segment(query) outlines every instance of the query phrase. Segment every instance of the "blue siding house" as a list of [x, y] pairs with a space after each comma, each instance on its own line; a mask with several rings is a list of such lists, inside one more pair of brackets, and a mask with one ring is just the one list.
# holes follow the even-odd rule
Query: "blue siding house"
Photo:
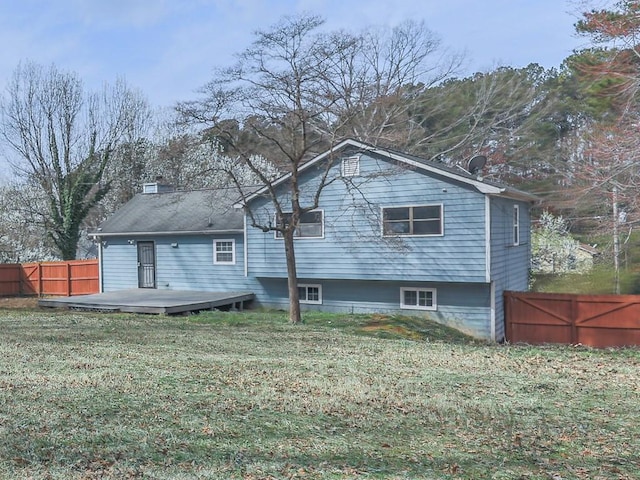
[[[294, 243], [302, 308], [341, 312], [397, 312], [428, 317], [481, 338], [499, 341], [504, 338], [503, 297], [504, 290], [527, 290], [530, 255], [530, 207], [536, 198], [530, 194], [485, 180], [460, 169], [454, 169], [416, 157], [348, 139], [306, 163], [299, 171], [303, 205], [308, 204], [325, 172], [328, 180], [321, 193], [319, 209], [302, 216]], [[283, 241], [276, 232], [251, 228], [242, 208], [250, 209], [257, 223], [272, 224], [276, 215], [266, 188], [239, 200], [232, 190], [161, 193], [162, 189], [149, 185], [149, 192], [138, 195], [100, 227], [102, 284], [104, 291], [138, 287], [198, 290], [248, 290], [255, 293], [258, 305], [285, 309], [288, 305], [287, 276]], [[276, 194], [287, 204], [287, 174], [276, 182]]]

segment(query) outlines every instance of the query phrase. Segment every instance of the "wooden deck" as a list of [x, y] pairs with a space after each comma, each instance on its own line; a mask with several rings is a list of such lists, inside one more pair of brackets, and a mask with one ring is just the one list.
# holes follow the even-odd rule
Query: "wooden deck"
[[244, 303], [253, 300], [254, 294], [250, 292], [212, 292], [145, 289], [130, 289], [105, 293], [55, 298], [43, 298], [38, 301], [38, 305], [42, 307], [62, 308], [84, 310], [158, 314], [173, 314], [230, 307], [240, 310], [244, 307]]

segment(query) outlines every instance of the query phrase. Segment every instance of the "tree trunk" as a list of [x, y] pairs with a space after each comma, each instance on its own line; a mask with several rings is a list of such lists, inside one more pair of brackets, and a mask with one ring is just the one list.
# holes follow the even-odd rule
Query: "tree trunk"
[[62, 260], [67, 261], [76, 259], [77, 249], [77, 245], [68, 244], [65, 248], [60, 250], [62, 256]]
[[78, 245], [80, 240], [80, 228], [79, 224], [69, 225], [65, 220], [67, 219], [60, 219], [60, 223], [54, 226], [54, 232], [50, 232], [49, 234], [62, 258], [62, 260], [75, 260], [76, 258]]
[[296, 324], [301, 323], [302, 319], [301, 318], [299, 297], [295, 256], [294, 243], [294, 233], [293, 229], [286, 229], [283, 233], [287, 267], [289, 299], [289, 318], [290, 322]]

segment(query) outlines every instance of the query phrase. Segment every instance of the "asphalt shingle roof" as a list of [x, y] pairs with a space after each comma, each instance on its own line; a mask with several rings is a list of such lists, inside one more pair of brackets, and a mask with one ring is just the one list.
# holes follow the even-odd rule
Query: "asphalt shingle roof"
[[238, 196], [235, 189], [225, 189], [186, 191], [179, 191], [168, 193], [139, 193], [101, 225], [95, 234], [99, 235], [116, 234], [200, 233], [230, 231], [243, 231], [243, 210], [232, 207]]

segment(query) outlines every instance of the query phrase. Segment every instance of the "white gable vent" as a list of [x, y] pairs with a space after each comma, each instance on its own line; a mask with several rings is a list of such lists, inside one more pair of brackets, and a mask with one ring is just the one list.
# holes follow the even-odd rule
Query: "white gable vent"
[[341, 171], [343, 177], [352, 177], [360, 175], [360, 155], [356, 155], [343, 158], [341, 164]]
[[151, 194], [170, 193], [174, 191], [174, 189], [172, 185], [165, 184], [157, 182], [151, 183], [144, 183], [142, 191], [143, 194]]

